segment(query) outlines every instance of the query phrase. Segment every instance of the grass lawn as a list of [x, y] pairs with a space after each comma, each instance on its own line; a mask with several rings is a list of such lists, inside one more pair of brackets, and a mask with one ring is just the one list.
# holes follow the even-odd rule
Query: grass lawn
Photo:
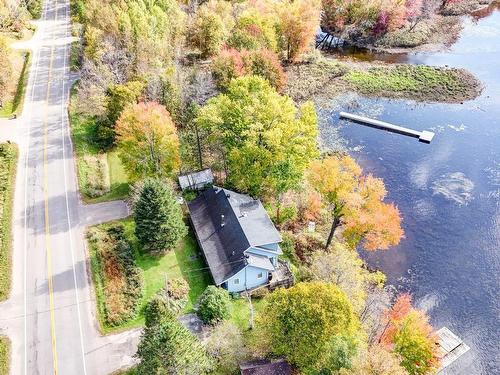
[[[140, 249], [134, 234], [134, 221], [130, 218], [121, 220], [125, 228], [125, 233], [127, 238], [132, 244], [135, 250], [136, 260], [136, 264], [143, 270], [144, 276], [144, 292], [140, 304], [140, 313], [133, 319], [120, 326], [112, 327], [106, 324], [103, 318], [102, 307], [99, 308], [99, 319], [101, 328], [104, 333], [108, 333], [140, 326], [144, 324], [144, 317], [143, 312], [146, 305], [153, 295], [157, 293], [165, 284], [165, 278], [184, 278], [190, 286], [189, 301], [184, 311], [187, 313], [192, 311], [198, 297], [211, 282], [211, 277], [200, 254], [198, 254], [198, 247], [196, 241], [191, 234], [185, 237], [177, 249], [159, 257], [141, 253]], [[90, 247], [90, 251], [93, 277], [96, 285], [102, 285], [102, 280], [96, 280], [97, 273], [95, 271], [99, 265], [95, 257], [95, 250]], [[102, 306], [102, 295], [98, 292], [99, 288], [97, 288], [97, 292], [98, 306]], [[103, 224], [98, 227], [105, 227], [110, 224]]]
[[0, 118], [7, 118], [22, 111], [22, 102], [23, 104], [28, 78], [29, 69], [31, 62], [31, 53], [24, 51], [13, 50], [11, 54], [12, 58], [11, 57], [13, 72], [12, 78], [16, 80], [15, 84], [11, 85], [9, 92], [11, 93], [10, 98], [4, 102], [2, 108], [0, 108]]
[[[142, 253], [134, 234], [134, 222], [131, 217], [120, 221], [125, 226], [125, 236], [132, 245], [135, 251], [135, 258], [137, 266], [143, 270], [144, 280], [144, 289], [143, 296], [140, 302], [139, 314], [134, 318], [119, 326], [110, 326], [104, 321], [103, 304], [103, 296], [100, 291], [104, 281], [99, 279], [97, 269], [100, 265], [96, 258], [95, 250], [89, 245], [93, 278], [95, 283], [100, 326], [104, 334], [142, 326], [144, 322], [144, 309], [149, 301], [165, 284], [166, 278], [184, 278], [190, 286], [189, 299], [183, 313], [192, 312], [198, 298], [212, 281], [210, 274], [200, 253], [195, 238], [191, 232], [187, 235], [176, 250], [159, 257]], [[231, 320], [244, 331], [249, 328], [250, 309], [246, 297], [232, 300]], [[254, 299], [253, 303], [255, 316], [263, 307], [262, 299]], [[112, 223], [106, 223], [96, 227], [104, 229]]]
[[11, 237], [12, 215], [12, 208], [13, 194], [18, 153], [17, 146], [13, 144], [4, 143], [0, 145], [0, 301], [5, 300], [8, 296], [11, 285]]
[[99, 152], [99, 149], [91, 142], [91, 136], [94, 125], [94, 119], [84, 117], [76, 112], [72, 104], [70, 107], [70, 116], [73, 142], [77, 159], [78, 182], [82, 198], [86, 203], [96, 203], [113, 200], [122, 199], [128, 195], [129, 189], [128, 177], [124, 169], [116, 151], [112, 151], [107, 153]]
[[1, 336], [0, 337], [0, 374], [8, 374], [10, 365], [9, 363], [10, 359], [10, 342], [7, 337]]

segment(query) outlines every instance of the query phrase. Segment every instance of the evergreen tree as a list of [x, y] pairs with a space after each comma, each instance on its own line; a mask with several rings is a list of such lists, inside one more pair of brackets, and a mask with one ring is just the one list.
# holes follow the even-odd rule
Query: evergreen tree
[[160, 252], [174, 248], [177, 244], [187, 233], [187, 229], [183, 221], [182, 212], [170, 186], [161, 181], [156, 179], [146, 179], [141, 191], [138, 202], [136, 203], [134, 216], [135, 224], [135, 234], [143, 248], [150, 252]]
[[204, 348], [197, 338], [192, 334], [171, 315], [167, 313], [160, 318], [149, 320], [142, 334], [141, 339], [136, 356], [140, 361], [137, 370], [137, 374], [141, 375], [160, 374], [177, 374], [179, 375], [204, 374], [210, 371], [212, 363]]

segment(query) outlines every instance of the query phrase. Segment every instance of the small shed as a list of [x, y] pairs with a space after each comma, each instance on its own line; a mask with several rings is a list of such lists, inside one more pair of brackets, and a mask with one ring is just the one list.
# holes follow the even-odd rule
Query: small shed
[[264, 360], [257, 360], [244, 363], [240, 364], [241, 375], [291, 375], [292, 373], [291, 366], [284, 359], [270, 360], [262, 359]]
[[214, 177], [212, 172], [210, 168], [209, 168], [195, 172], [193, 172], [186, 174], [178, 176], [179, 185], [183, 191], [188, 189], [191, 190], [200, 190], [204, 188], [208, 185], [213, 184]]

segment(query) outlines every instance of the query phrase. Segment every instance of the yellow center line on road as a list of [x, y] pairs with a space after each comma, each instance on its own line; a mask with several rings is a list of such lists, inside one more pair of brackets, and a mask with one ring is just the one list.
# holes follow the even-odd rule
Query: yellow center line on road
[[[45, 220], [45, 234], [47, 257], [47, 267], [50, 311], [52, 351], [53, 357], [53, 364], [54, 374], [57, 375], [58, 371], [58, 366], [57, 343], [55, 327], [55, 311], [53, 287], [52, 266], [52, 253], [50, 237], [49, 205], [48, 194], [48, 156], [47, 152], [48, 146], [48, 130], [47, 126], [48, 122], [48, 117], [50, 93], [54, 52], [55, 36], [53, 32], [51, 40], [51, 49], [49, 63], [46, 99], [46, 106], [43, 123], [44, 129], [44, 198]], [[56, 23], [58, 15], [57, 0], [56, 1], [54, 22], [55, 20]]]

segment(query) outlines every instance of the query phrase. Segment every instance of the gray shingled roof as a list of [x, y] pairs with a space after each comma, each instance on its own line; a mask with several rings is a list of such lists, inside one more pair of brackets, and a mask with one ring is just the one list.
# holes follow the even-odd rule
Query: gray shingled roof
[[199, 171], [190, 173], [189, 174], [181, 175], [178, 178], [179, 184], [182, 190], [188, 189], [198, 189], [204, 187], [205, 185], [212, 184], [214, 179], [212, 172], [210, 168]]
[[281, 238], [260, 201], [254, 199], [248, 196], [217, 187], [213, 187], [202, 191], [197, 198], [188, 203], [192, 223], [199, 243], [216, 284], [219, 285], [245, 267], [244, 253], [249, 247], [281, 242]]
[[266, 360], [257, 360], [249, 362], [244, 363], [240, 365], [240, 370], [242, 375], [291, 375], [292, 371], [290, 366], [285, 360], [281, 359], [281, 360], [272, 361]]

